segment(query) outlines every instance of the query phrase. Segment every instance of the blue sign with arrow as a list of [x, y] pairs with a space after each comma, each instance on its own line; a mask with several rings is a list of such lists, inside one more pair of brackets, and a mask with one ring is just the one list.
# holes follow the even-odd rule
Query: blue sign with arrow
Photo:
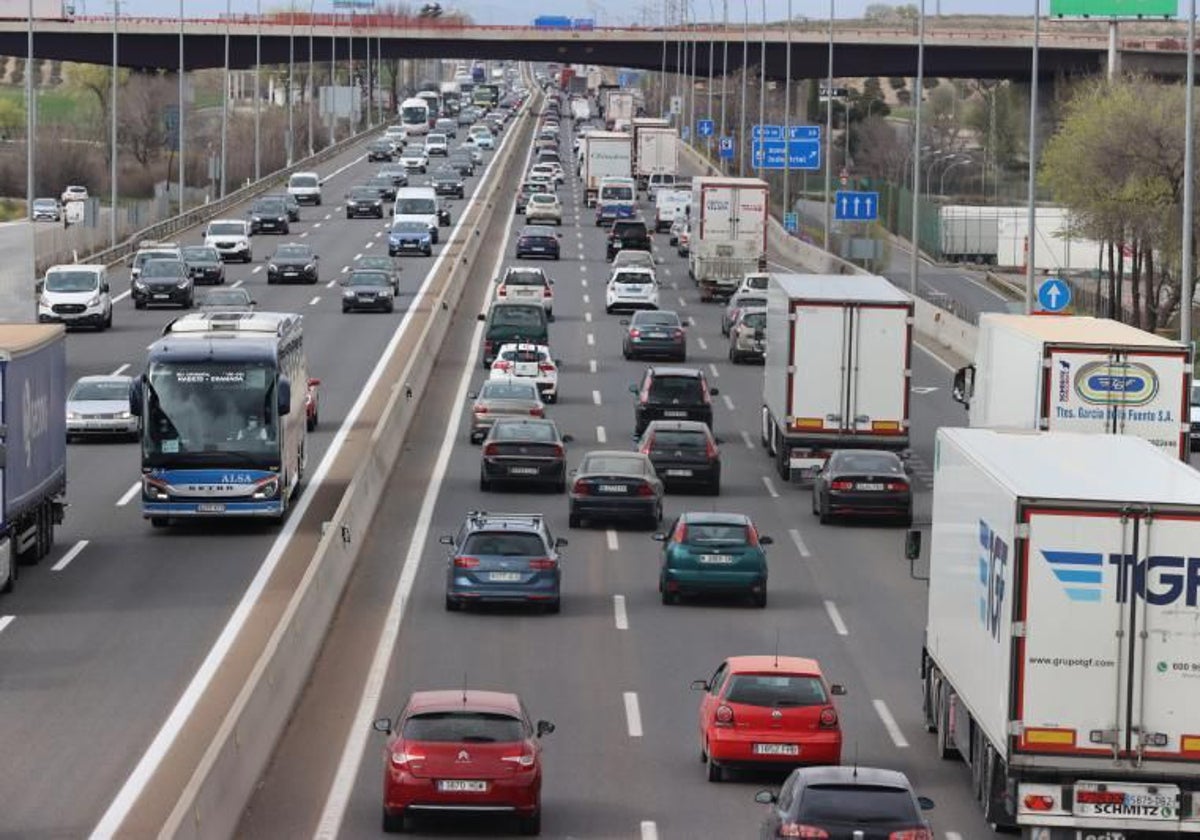
[[836, 191], [835, 196], [834, 218], [838, 221], [872, 221], [878, 219], [879, 192], [845, 191]]
[[734, 140], [732, 136], [722, 136], [719, 140], [718, 150], [720, 159], [730, 160], [734, 158]]
[[696, 133], [699, 138], [708, 138], [713, 136], [714, 132], [714, 121], [710, 119], [701, 119], [697, 121], [697, 128]]
[[1071, 286], [1061, 278], [1050, 277], [1043, 280], [1038, 286], [1037, 295], [1038, 301], [1042, 310], [1048, 312], [1060, 312], [1064, 310], [1071, 304], [1072, 296]]

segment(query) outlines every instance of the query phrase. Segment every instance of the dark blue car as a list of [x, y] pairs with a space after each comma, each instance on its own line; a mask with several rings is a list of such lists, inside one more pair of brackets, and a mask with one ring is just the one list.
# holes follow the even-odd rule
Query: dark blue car
[[388, 249], [389, 257], [407, 253], [422, 254], [426, 256], [432, 256], [432, 235], [427, 225], [422, 222], [412, 221], [398, 221], [393, 224], [388, 237]]
[[448, 546], [445, 603], [447, 611], [455, 611], [469, 605], [488, 603], [526, 604], [543, 607], [547, 612], [556, 613], [560, 610], [561, 569], [558, 549], [566, 544], [566, 540], [552, 536], [541, 514], [489, 514], [485, 512], [470, 512], [456, 535], [441, 536], [440, 542]]

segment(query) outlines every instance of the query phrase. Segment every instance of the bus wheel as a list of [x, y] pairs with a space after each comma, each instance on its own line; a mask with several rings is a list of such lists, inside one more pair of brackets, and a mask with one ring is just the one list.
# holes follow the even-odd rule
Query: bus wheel
[[164, 528], [168, 527], [170, 521], [168, 517], [160, 516], [154, 516], [150, 518], [151, 526], [155, 528]]

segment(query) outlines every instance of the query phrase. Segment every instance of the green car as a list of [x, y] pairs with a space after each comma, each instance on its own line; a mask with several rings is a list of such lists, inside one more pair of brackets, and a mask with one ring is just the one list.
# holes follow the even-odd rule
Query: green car
[[689, 512], [680, 515], [668, 533], [656, 533], [653, 539], [664, 543], [659, 583], [659, 589], [663, 605], [678, 603], [682, 596], [692, 594], [735, 594], [749, 596], [755, 606], [766, 607], [768, 570], [764, 546], [774, 543], [771, 537], [759, 534], [752, 521], [746, 515], [730, 513]]

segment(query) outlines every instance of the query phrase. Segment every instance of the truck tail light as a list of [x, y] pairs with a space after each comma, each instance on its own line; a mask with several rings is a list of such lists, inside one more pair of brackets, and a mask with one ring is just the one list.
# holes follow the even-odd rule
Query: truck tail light
[[478, 567], [480, 565], [480, 561], [478, 558], [470, 556], [459, 556], [454, 558], [454, 566], [458, 568], [464, 568], [469, 569]]
[[1046, 795], [1028, 794], [1023, 799], [1022, 804], [1026, 810], [1042, 812], [1053, 810], [1055, 806], [1054, 798]]
[[715, 716], [715, 725], [724, 728], [732, 727], [734, 720], [734, 713], [731, 707], [723, 704], [716, 709]]

